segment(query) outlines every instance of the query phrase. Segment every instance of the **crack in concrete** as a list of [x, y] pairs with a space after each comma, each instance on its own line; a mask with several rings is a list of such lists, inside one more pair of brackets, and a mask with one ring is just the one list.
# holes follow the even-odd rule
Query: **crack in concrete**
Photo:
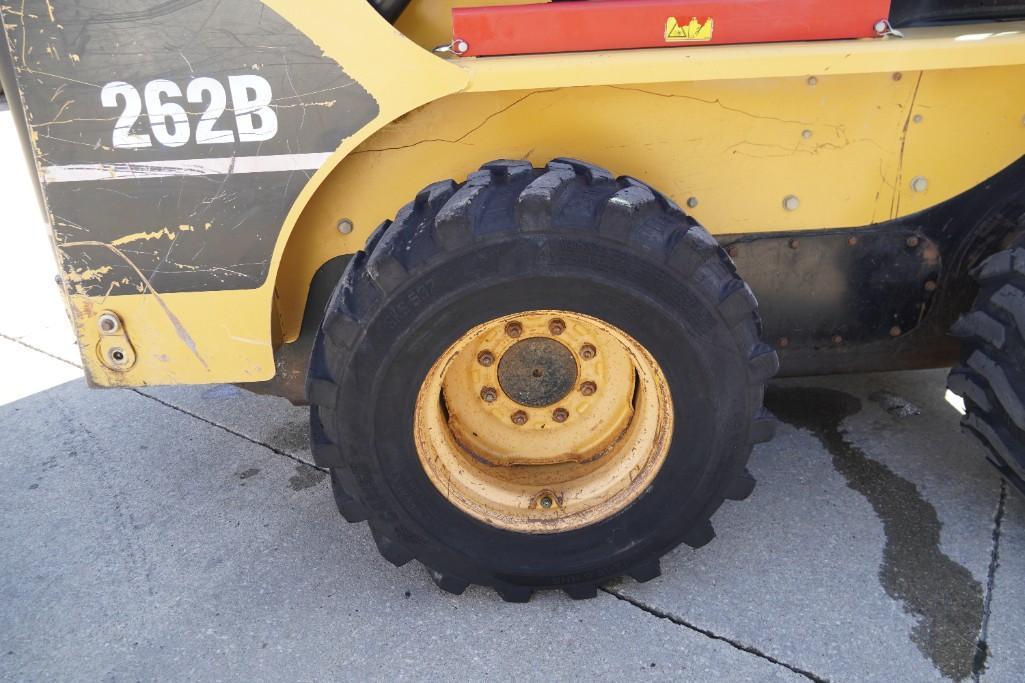
[[886, 594], [899, 603], [915, 623], [909, 638], [945, 678], [961, 681], [970, 678], [984, 610], [984, 588], [968, 569], [954, 560], [941, 549], [941, 523], [936, 509], [923, 495], [915, 483], [900, 476], [886, 464], [871, 457], [856, 443], [845, 425], [845, 421], [862, 410], [860, 398], [836, 390], [814, 387], [773, 387], [766, 391], [765, 406], [784, 422], [809, 432], [817, 438], [830, 456], [834, 467], [845, 479], [848, 488], [862, 495], [871, 506], [882, 525], [885, 538], [878, 578]]
[[[146, 393], [138, 389], [131, 388], [130, 391], [144, 398], [203, 422], [251, 443], [265, 448], [278, 455], [285, 457], [299, 464], [325, 473], [329, 471], [314, 464], [271, 445], [248, 436], [231, 428]], [[32, 345], [20, 339], [1, 333], [0, 338], [20, 345], [26, 348], [81, 370], [81, 366], [66, 359]]]
[[1007, 481], [1002, 479], [1000, 494], [996, 511], [994, 517], [994, 523], [992, 535], [993, 541], [987, 579], [986, 591], [984, 603], [983, 618], [976, 647], [976, 653], [972, 663], [972, 675], [974, 683], [980, 683], [981, 675], [986, 671], [988, 658], [990, 654], [987, 640], [993, 593], [995, 585], [996, 572], [999, 567], [999, 559], [1000, 541], [1007, 497]]
[[710, 639], [725, 643], [738, 650], [777, 665], [817, 683], [829, 683], [829, 679], [824, 678], [804, 669], [784, 662], [773, 657], [752, 646], [742, 643], [697, 626], [686, 621], [681, 618], [605, 587], [600, 587], [600, 590], [649, 614], [705, 636]]
[[54, 359], [72, 367], [82, 370], [82, 366], [45, 350], [34, 346], [17, 337], [13, 337], [4, 333], [0, 333], [0, 338], [19, 345], [23, 347]]
[[326, 468], [322, 468], [297, 456], [291, 454], [272, 445], [246, 435], [233, 429], [156, 397], [145, 393], [138, 389], [131, 389], [132, 392], [166, 407], [203, 422], [251, 443], [267, 449], [278, 455], [285, 457], [299, 464], [325, 473], [330, 471]]

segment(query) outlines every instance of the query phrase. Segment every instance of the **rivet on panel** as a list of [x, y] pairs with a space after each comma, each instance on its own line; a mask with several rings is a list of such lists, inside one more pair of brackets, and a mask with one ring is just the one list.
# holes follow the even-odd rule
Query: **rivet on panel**
[[915, 124], [920, 124], [922, 123], [924, 119], [923, 115], [919, 114], [916, 114], [912, 119]]
[[344, 235], [347, 235], [352, 233], [354, 229], [354, 225], [352, 221], [347, 218], [342, 218], [338, 223], [337, 228], [340, 233]]
[[919, 176], [912, 179], [911, 186], [914, 191], [919, 193], [924, 192], [928, 189], [928, 181], [925, 177]]
[[807, 79], [807, 83], [808, 85], [813, 87], [817, 85], [818, 81], [817, 77], [813, 76], [812, 76]]
[[688, 198], [686, 203], [687, 207], [692, 209], [697, 208], [699, 204], [699, 200], [695, 197]]
[[802, 133], [802, 137], [805, 139], [811, 139], [813, 136], [813, 132], [810, 130], [805, 129]]
[[800, 206], [800, 200], [796, 195], [790, 195], [785, 197], [783, 203], [784, 208], [788, 211], [796, 211]]

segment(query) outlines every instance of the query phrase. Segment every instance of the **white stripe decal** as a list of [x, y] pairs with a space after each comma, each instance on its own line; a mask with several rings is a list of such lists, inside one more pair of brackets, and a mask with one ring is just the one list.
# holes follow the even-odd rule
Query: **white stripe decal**
[[305, 154], [234, 157], [166, 161], [151, 161], [116, 163], [82, 164], [44, 167], [42, 171], [44, 183], [80, 182], [105, 180], [162, 178], [166, 177], [224, 175], [317, 170], [331, 157], [332, 153], [310, 153]]

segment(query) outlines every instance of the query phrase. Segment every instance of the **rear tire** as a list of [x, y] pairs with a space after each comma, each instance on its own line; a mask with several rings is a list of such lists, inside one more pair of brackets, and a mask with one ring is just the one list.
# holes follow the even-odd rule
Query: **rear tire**
[[[339, 512], [351, 523], [367, 520], [382, 556], [397, 566], [419, 559], [442, 589], [458, 595], [471, 583], [492, 586], [506, 601], [526, 601], [537, 588], [559, 587], [575, 598], [593, 597], [600, 583], [624, 574], [642, 582], [658, 577], [660, 556], [682, 543], [698, 548], [715, 537], [710, 518], [725, 499], [744, 500], [755, 486], [746, 466], [753, 444], [771, 439], [775, 423], [762, 407], [764, 384], [779, 369], [775, 351], [760, 342], [761, 329], [755, 298], [715, 240], [665, 196], [633, 178], [615, 178], [602, 168], [560, 158], [541, 170], [521, 161], [492, 161], [461, 184], [446, 180], [428, 186], [390, 222], [384, 223], [351, 261], [330, 302], [313, 354], [308, 385], [315, 462], [330, 469]], [[491, 525], [456, 508], [424, 471], [414, 438], [414, 413], [419, 409], [418, 392], [438, 359], [474, 326], [533, 310], [567, 310], [602, 320], [635, 338], [661, 367], [672, 395], [673, 436], [655, 480], [624, 508], [591, 524], [557, 533], [523, 533]]]
[[952, 334], [962, 339], [961, 363], [952, 370], [948, 380], [949, 389], [964, 399], [966, 413], [962, 420], [963, 428], [977, 437], [989, 451], [989, 460], [1009, 482], [1025, 495], [1025, 236], [1021, 236], [1011, 247], [988, 258], [975, 272], [980, 289], [972, 311], [959, 319], [952, 329]]

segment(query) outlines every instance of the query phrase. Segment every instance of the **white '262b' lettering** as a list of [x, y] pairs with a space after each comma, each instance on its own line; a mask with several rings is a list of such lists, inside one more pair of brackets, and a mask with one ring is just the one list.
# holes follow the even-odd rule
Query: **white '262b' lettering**
[[[237, 142], [260, 142], [272, 139], [278, 133], [278, 118], [271, 106], [273, 95], [270, 83], [265, 78], [255, 75], [228, 76], [228, 83], [235, 124], [234, 128], [223, 127], [221, 120], [227, 108], [228, 92], [220, 81], [209, 77], [196, 78], [189, 83], [184, 93], [175, 82], [163, 78], [146, 83], [141, 96], [135, 87], [125, 82], [110, 82], [101, 90], [101, 103], [105, 108], [122, 107], [122, 112], [115, 124], [113, 135], [113, 147], [121, 149], [140, 149], [152, 147], [155, 142], [166, 147], [181, 147], [189, 142], [193, 134], [186, 109], [175, 101], [184, 98], [187, 103], [205, 105], [205, 110], [196, 126], [195, 139], [196, 144], [227, 144]], [[145, 111], [149, 132], [133, 132]]]

